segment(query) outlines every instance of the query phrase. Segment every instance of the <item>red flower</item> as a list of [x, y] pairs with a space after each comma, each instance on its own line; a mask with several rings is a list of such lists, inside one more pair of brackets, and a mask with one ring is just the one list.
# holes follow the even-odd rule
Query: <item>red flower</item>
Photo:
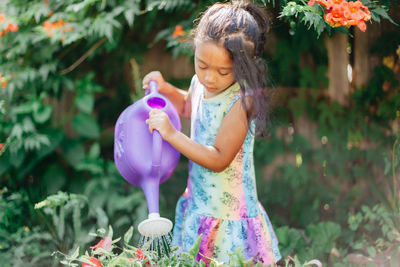
[[0, 143], [0, 153], [2, 151], [4, 147], [4, 143]]
[[137, 258], [143, 260], [141, 259], [146, 259], [146, 258], [143, 253], [141, 249], [140, 248], [136, 250], [136, 256]]
[[4, 23], [5, 19], [5, 15], [1, 13], [0, 14], [0, 24]]
[[102, 267], [102, 265], [100, 261], [97, 258], [92, 257], [88, 258], [88, 260], [93, 263], [91, 264], [89, 264], [84, 262], [82, 263], [82, 267]]
[[93, 246], [89, 247], [95, 250], [99, 248], [102, 248], [107, 251], [110, 251], [112, 247], [112, 241], [111, 237], [108, 236], [106, 237], [98, 242], [95, 246]]

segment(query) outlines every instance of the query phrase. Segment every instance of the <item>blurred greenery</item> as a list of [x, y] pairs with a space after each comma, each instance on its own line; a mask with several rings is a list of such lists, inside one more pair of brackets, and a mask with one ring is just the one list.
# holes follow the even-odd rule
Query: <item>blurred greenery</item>
[[[193, 21], [212, 1], [178, 0], [167, 1], [145, 0], [95, 0], [33, 1], [6, 0], [0, 2], [0, 254], [3, 266], [56, 266], [60, 263], [51, 255], [54, 250], [70, 256], [79, 248], [81, 254], [95, 239], [87, 233], [112, 225], [115, 236], [120, 236], [147, 217], [147, 208], [142, 191], [126, 182], [117, 171], [113, 159], [113, 143], [114, 125], [120, 113], [134, 101], [142, 97], [141, 82], [146, 54], [158, 44], [175, 58], [182, 55], [192, 58], [193, 49], [183, 39], [189, 37]], [[274, 48], [268, 47], [263, 55], [268, 65], [268, 77], [280, 98], [272, 101], [270, 137], [256, 141], [255, 157], [259, 199], [266, 209], [275, 228], [282, 254], [300, 264], [316, 258], [332, 266], [350, 266], [350, 254], [362, 254], [371, 258], [386, 253], [391, 256], [391, 267], [399, 263], [400, 225], [400, 147], [399, 142], [400, 98], [399, 75], [399, 35], [385, 30], [364, 57], [374, 56], [380, 59], [368, 84], [358, 88], [352, 88], [349, 106], [342, 106], [327, 97], [328, 79], [326, 75], [329, 60], [323, 40], [337, 31], [352, 34], [352, 28], [332, 28], [319, 16], [310, 21], [306, 1], [254, 1], [266, 6], [274, 18], [270, 34]], [[160, 187], [160, 213], [173, 221], [176, 201], [185, 189], [188, 170], [186, 158], [182, 157], [172, 177]], [[372, 9], [374, 23], [390, 20], [388, 12], [398, 1], [362, 1]], [[169, 77], [169, 82], [187, 89], [191, 77]], [[300, 129], [304, 121], [316, 129], [306, 136]], [[177, 24], [183, 26], [183, 36], [172, 37]], [[290, 5], [295, 6], [296, 15], [288, 12]], [[138, 243], [139, 235], [134, 230], [133, 241]]]

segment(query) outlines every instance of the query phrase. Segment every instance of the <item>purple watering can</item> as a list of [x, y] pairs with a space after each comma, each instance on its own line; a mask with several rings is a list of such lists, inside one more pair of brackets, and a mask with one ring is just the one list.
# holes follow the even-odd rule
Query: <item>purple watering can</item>
[[159, 212], [159, 185], [168, 179], [171, 175], [179, 160], [180, 153], [166, 141], [164, 141], [158, 131], [154, 130], [152, 135], [148, 130], [148, 126], [145, 122], [149, 116], [149, 112], [153, 109], [159, 109], [164, 111], [169, 117], [172, 124], [177, 130], [181, 130], [181, 125], [179, 116], [172, 103], [166, 98], [158, 93], [158, 87], [156, 81], [149, 81], [150, 93], [125, 109], [118, 118], [115, 128], [114, 143], [114, 159], [118, 170], [124, 179], [136, 186], [141, 187], [145, 195], [147, 202], [149, 215], [147, 219], [139, 224], [138, 229], [142, 236], [151, 236], [155, 237], [165, 235], [172, 230], [172, 222], [165, 218], [160, 217]]

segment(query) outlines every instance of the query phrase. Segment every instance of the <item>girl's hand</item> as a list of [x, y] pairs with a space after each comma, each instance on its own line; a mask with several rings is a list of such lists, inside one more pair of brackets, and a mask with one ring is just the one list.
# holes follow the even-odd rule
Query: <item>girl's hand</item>
[[152, 134], [154, 130], [158, 130], [160, 134], [164, 140], [168, 141], [173, 134], [177, 131], [175, 128], [172, 124], [168, 116], [165, 112], [162, 111], [157, 109], [154, 109], [149, 112], [149, 119], [146, 120], [146, 124], [150, 125], [149, 126], [149, 130]]
[[152, 80], [156, 81], [158, 85], [158, 92], [162, 94], [166, 92], [168, 87], [167, 85], [168, 85], [166, 81], [164, 79], [162, 75], [159, 71], [153, 71], [149, 73], [143, 78], [142, 84], [143, 82], [143, 89], [147, 90], [145, 91], [149, 90], [149, 82]]

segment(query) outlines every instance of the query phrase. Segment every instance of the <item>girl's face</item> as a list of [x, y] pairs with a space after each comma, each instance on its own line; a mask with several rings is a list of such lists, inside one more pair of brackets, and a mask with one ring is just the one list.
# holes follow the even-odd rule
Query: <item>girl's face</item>
[[207, 91], [205, 96], [208, 98], [218, 95], [235, 82], [233, 72], [233, 62], [228, 51], [223, 46], [211, 41], [206, 42], [196, 41], [195, 44], [195, 70], [201, 84], [205, 87]]

